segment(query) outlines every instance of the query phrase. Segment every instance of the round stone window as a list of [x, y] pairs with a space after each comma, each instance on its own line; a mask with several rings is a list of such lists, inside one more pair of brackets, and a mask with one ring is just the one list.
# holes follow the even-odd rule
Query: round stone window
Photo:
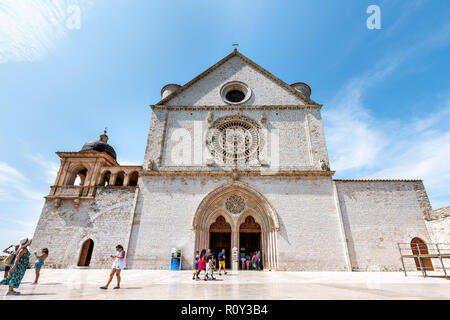
[[220, 93], [223, 100], [228, 104], [241, 104], [247, 101], [251, 96], [251, 90], [245, 83], [238, 81], [233, 81], [225, 84], [221, 89]]
[[250, 158], [259, 156], [260, 136], [259, 131], [260, 127], [254, 120], [242, 115], [232, 115], [217, 119], [212, 125], [207, 135], [207, 144], [213, 157], [226, 164], [241, 160], [249, 161]]
[[240, 102], [245, 99], [245, 94], [241, 91], [237, 90], [232, 90], [226, 94], [226, 100], [233, 102]]

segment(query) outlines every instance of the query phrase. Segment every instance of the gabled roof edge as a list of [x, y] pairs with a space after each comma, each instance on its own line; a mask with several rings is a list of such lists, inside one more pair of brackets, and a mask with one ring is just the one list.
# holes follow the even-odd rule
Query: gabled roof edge
[[315, 105], [319, 104], [307, 97], [297, 90], [293, 88], [286, 83], [263, 68], [253, 61], [246, 57], [235, 49], [231, 53], [215, 64], [182, 86], [177, 90], [168, 96], [157, 103], [156, 105], [161, 105], [172, 99], [201, 79], [235, 56], [237, 56], [276, 82], [280, 85], [286, 88], [286, 89], [306, 102], [306, 103]]

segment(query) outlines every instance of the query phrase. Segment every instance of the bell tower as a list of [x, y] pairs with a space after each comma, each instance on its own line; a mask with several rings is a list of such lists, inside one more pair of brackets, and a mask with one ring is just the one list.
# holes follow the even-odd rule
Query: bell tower
[[51, 188], [47, 199], [53, 199], [55, 207], [59, 207], [62, 200], [74, 200], [74, 207], [78, 207], [80, 200], [90, 200], [94, 198], [96, 191], [96, 187], [101, 177], [101, 167], [115, 167], [119, 166], [116, 160], [116, 152], [108, 143], [108, 137], [105, 130], [98, 140], [86, 142], [80, 151], [76, 152], [55, 152], [61, 159], [61, 164], [54, 184]]

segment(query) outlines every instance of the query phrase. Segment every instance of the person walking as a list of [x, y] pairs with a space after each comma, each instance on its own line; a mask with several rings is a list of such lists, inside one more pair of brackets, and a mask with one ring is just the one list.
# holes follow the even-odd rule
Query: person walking
[[7, 258], [4, 261], [4, 278], [6, 278], [7, 277], [9, 273], [10, 267], [13, 263], [15, 257], [20, 246], [18, 245], [10, 245], [10, 246], [2, 251], [7, 254], [8, 254]]
[[49, 252], [47, 248], [43, 248], [40, 256], [39, 257], [35, 251], [34, 254], [37, 259], [37, 261], [35, 264], [35, 279], [32, 285], [37, 285], [40, 275], [40, 271], [44, 264], [45, 259], [49, 257], [48, 256]]
[[241, 269], [244, 270], [245, 270], [245, 266], [246, 264], [245, 265], [246, 258], [245, 260], [245, 256], [244, 254], [241, 258]]
[[210, 249], [208, 249], [208, 250], [205, 256], [206, 256], [206, 273], [204, 279], [206, 282], [208, 279], [210, 275], [211, 277], [212, 280], [216, 280], [214, 276], [213, 275], [213, 268], [214, 270], [213, 261], [213, 254], [212, 254]]
[[247, 266], [246, 270], [249, 270], [250, 260], [250, 259], [249, 255], [246, 255], [246, 268]]
[[0, 281], [0, 285], [8, 285], [9, 287], [8, 291], [6, 295], [20, 295], [20, 292], [13, 290], [19, 288], [21, 282], [25, 274], [26, 270], [28, 266], [30, 254], [28, 247], [31, 244], [32, 240], [31, 238], [25, 238], [20, 240], [20, 247], [14, 259], [14, 262], [9, 271], [8, 276], [4, 279]]
[[219, 268], [218, 272], [220, 276], [221, 274], [221, 270], [223, 269], [225, 276], [227, 273], [225, 269], [225, 260], [226, 258], [225, 253], [225, 249], [224, 249], [219, 253], [218, 258], [219, 264]]
[[198, 272], [199, 264], [199, 257], [197, 254], [194, 261], [194, 271], [192, 280], [193, 280], [197, 279], [198, 281], [198, 274], [199, 270]]
[[253, 262], [252, 260], [253, 268], [254, 270], [258, 270], [257, 266], [258, 264], [258, 257], [256, 251], [255, 254], [253, 256]]
[[106, 285], [100, 288], [106, 290], [111, 282], [114, 276], [115, 275], [116, 275], [117, 281], [117, 285], [112, 289], [120, 289], [120, 284], [121, 278], [120, 274], [122, 270], [126, 267], [125, 252], [124, 248], [120, 245], [116, 245], [116, 253], [117, 254], [109, 256], [112, 258], [113, 262], [111, 273], [110, 272], [109, 278]]
[[258, 271], [261, 271], [262, 270], [261, 265], [261, 253], [259, 250], [257, 253], [258, 260], [257, 265]]
[[205, 260], [206, 255], [206, 251], [207, 250], [203, 249], [200, 254], [199, 257], [199, 261], [197, 277], [198, 278], [202, 270], [205, 270], [205, 274], [206, 272], [206, 258]]

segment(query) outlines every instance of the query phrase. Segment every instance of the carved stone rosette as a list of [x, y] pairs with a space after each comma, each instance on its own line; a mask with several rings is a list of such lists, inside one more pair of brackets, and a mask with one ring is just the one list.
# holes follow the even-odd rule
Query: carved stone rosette
[[226, 200], [225, 205], [227, 211], [233, 214], [240, 214], [245, 208], [245, 202], [244, 198], [238, 195], [232, 195]]

